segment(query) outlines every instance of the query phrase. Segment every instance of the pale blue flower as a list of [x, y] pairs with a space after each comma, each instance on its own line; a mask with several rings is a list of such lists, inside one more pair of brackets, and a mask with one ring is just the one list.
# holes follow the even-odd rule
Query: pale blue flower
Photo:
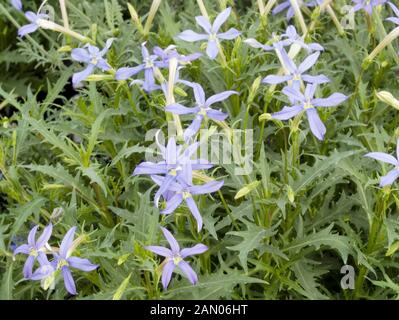
[[388, 4], [391, 8], [396, 16], [397, 17], [390, 17], [385, 20], [395, 23], [397, 25], [399, 25], [399, 10], [393, 3], [389, 2], [388, 3]]
[[164, 66], [164, 62], [159, 61], [159, 56], [155, 54], [151, 55], [146, 47], [145, 41], [141, 46], [142, 55], [143, 63], [135, 67], [123, 67], [117, 70], [115, 76], [115, 80], [124, 80], [128, 79], [137, 74], [144, 71], [144, 81], [140, 80], [136, 80], [131, 83], [140, 83], [143, 89], [148, 92], [156, 90], [161, 87], [155, 83], [155, 73], [156, 69]]
[[226, 22], [231, 12], [231, 8], [229, 7], [221, 12], [214, 20], [213, 24], [211, 24], [207, 17], [201, 16], [196, 17], [197, 24], [207, 33], [205, 34], [199, 34], [191, 30], [186, 30], [179, 34], [177, 37], [185, 41], [194, 42], [203, 40], [207, 40], [207, 47], [206, 52], [209, 58], [214, 59], [217, 57], [219, 51], [218, 44], [220, 40], [230, 40], [234, 39], [242, 33], [234, 28], [229, 29], [227, 32], [221, 33], [219, 31], [223, 23]]
[[42, 280], [46, 278], [51, 277], [59, 269], [64, 279], [64, 284], [66, 289], [70, 294], [75, 295], [77, 294], [75, 283], [71, 272], [70, 268], [75, 268], [87, 272], [92, 271], [98, 268], [98, 265], [93, 264], [87, 259], [71, 256], [72, 252], [71, 248], [72, 248], [76, 227], [73, 227], [68, 230], [61, 243], [58, 253], [54, 252], [54, 261], [49, 262], [47, 257], [40, 267], [34, 272], [31, 278], [33, 280]]
[[19, 246], [15, 249], [13, 254], [15, 255], [20, 253], [28, 255], [28, 256], [23, 269], [23, 274], [26, 279], [29, 279], [32, 275], [32, 271], [34, 263], [36, 259], [41, 263], [45, 260], [46, 254], [45, 254], [47, 242], [51, 236], [52, 232], [52, 225], [51, 223], [46, 227], [44, 228], [43, 232], [40, 237], [36, 241], [36, 233], [39, 226], [37, 225], [30, 230], [27, 241], [28, 240], [27, 244], [23, 244]]
[[175, 58], [178, 61], [179, 65], [185, 65], [190, 62], [197, 59], [203, 55], [200, 53], [194, 53], [187, 56], [181, 54], [176, 50], [176, 46], [175, 45], [171, 45], [164, 49], [163, 49], [159, 47], [154, 47], [153, 52], [154, 54], [158, 56], [161, 61], [158, 65], [161, 68], [168, 68], [169, 66], [169, 62], [171, 58]]
[[10, 2], [15, 9], [19, 11], [22, 11], [23, 7], [22, 2], [21, 0], [10, 0]]
[[369, 15], [372, 15], [373, 8], [376, 6], [384, 4], [388, 1], [386, 0], [352, 0], [352, 2], [356, 5], [353, 7], [353, 11], [355, 12], [362, 9], [366, 11]]
[[29, 11], [25, 13], [25, 17], [32, 23], [25, 25], [18, 29], [18, 36], [23, 37], [27, 34], [33, 33], [34, 32], [39, 29], [41, 20], [48, 20], [49, 16], [46, 14], [40, 14], [42, 13], [37, 14], [31, 11]]
[[107, 40], [105, 48], [104, 47], [101, 51], [98, 47], [88, 44], [83, 48], [76, 48], [72, 50], [71, 56], [73, 60], [86, 64], [88, 66], [82, 71], [74, 74], [72, 78], [72, 82], [74, 87], [78, 87], [81, 83], [83, 81], [94, 72], [95, 68], [99, 68], [103, 71], [107, 71], [111, 69], [111, 67], [108, 63], [103, 57], [108, 51], [111, 46], [114, 39], [111, 38]]
[[316, 43], [308, 43], [310, 44], [305, 43], [303, 38], [298, 34], [294, 26], [291, 25], [287, 27], [286, 32], [279, 36], [273, 32], [272, 37], [268, 43], [271, 43], [271, 45], [267, 44], [262, 44], [255, 39], [251, 38], [244, 40], [244, 42], [254, 48], [260, 48], [266, 51], [281, 50], [283, 47], [290, 46], [293, 44], [296, 44], [308, 52], [317, 51], [323, 51], [324, 49], [322, 46]]
[[[200, 185], [193, 185], [192, 178], [192, 170], [191, 165], [187, 164], [182, 166], [182, 179], [179, 181], [168, 183], [167, 191], [172, 192], [173, 195], [169, 195], [166, 204], [166, 208], [160, 212], [163, 214], [172, 214], [180, 205], [184, 200], [190, 210], [190, 211], [197, 223], [197, 228], [198, 232], [201, 231], [203, 222], [202, 217], [196, 204], [193, 198], [194, 195], [199, 195], [211, 193], [218, 191], [223, 185], [225, 181], [213, 181]], [[151, 177], [154, 182], [160, 186], [164, 184], [166, 178], [156, 175], [152, 175]]]
[[[286, 17], [288, 21], [292, 19], [292, 18], [295, 14], [294, 8], [293, 8], [290, 0], [286, 0], [279, 4], [273, 9], [272, 14], [275, 15], [285, 10], [287, 10]], [[318, 3], [314, 1], [309, 1], [297, 0], [299, 6], [301, 7], [302, 6], [313, 7]]]
[[319, 116], [316, 107], [330, 107], [339, 105], [347, 99], [347, 96], [340, 93], [335, 93], [327, 98], [314, 98], [314, 96], [317, 86], [316, 84], [307, 84], [304, 94], [296, 88], [292, 87], [285, 87], [282, 92], [292, 101], [293, 106], [289, 107], [285, 106], [281, 111], [272, 114], [273, 119], [286, 120], [291, 119], [302, 111], [306, 112], [310, 128], [315, 137], [320, 140], [323, 140], [326, 132], [326, 128]]
[[386, 153], [380, 152], [375, 152], [367, 153], [364, 157], [368, 157], [390, 164], [394, 166], [394, 168], [390, 171], [389, 171], [387, 175], [381, 177], [380, 180], [380, 187], [383, 187], [387, 185], [391, 185], [399, 176], [399, 138], [397, 141], [396, 156], [396, 158]]
[[185, 131], [184, 137], [186, 141], [190, 138], [197, 133], [201, 126], [202, 121], [206, 117], [218, 121], [222, 121], [226, 119], [229, 115], [221, 111], [210, 108], [214, 104], [223, 101], [229, 97], [234, 94], [239, 94], [235, 91], [225, 91], [214, 95], [206, 99], [204, 90], [203, 90], [202, 86], [197, 83], [190, 83], [193, 88], [196, 102], [196, 106], [192, 108], [188, 108], [178, 103], [176, 103], [166, 106], [165, 110], [174, 114], [182, 115], [187, 114], [195, 114], [195, 118], [189, 127]]
[[197, 150], [199, 146], [198, 142], [192, 144], [183, 149], [182, 145], [177, 145], [174, 137], [170, 138], [166, 147], [161, 145], [158, 140], [158, 136], [156, 136], [156, 140], [158, 147], [161, 151], [162, 160], [156, 163], [152, 162], [142, 162], [134, 170], [133, 175], [164, 175], [165, 178], [160, 185], [160, 187], [155, 196], [154, 201], [156, 206], [158, 207], [159, 199], [168, 190], [171, 183], [178, 181], [182, 183], [188, 183], [184, 180], [185, 176], [182, 174], [184, 165], [189, 165], [190, 170], [200, 170], [212, 168], [214, 166], [205, 159], [198, 159], [192, 160], [191, 157]]
[[192, 284], [196, 284], [198, 281], [198, 277], [195, 271], [191, 267], [184, 259], [190, 256], [199, 254], [203, 253], [208, 250], [208, 247], [202, 244], [198, 244], [190, 248], [181, 249], [178, 243], [171, 233], [165, 228], [161, 227], [163, 233], [170, 246], [170, 249], [165, 247], [157, 246], [146, 246], [145, 248], [150, 251], [154, 253], [162, 256], [166, 258], [164, 263], [162, 275], [162, 284], [164, 289], [166, 290], [170, 282], [172, 274], [176, 267], [180, 268]]
[[295, 62], [289, 57], [284, 48], [280, 48], [282, 49], [278, 49], [280, 53], [284, 67], [288, 73], [284, 75], [270, 75], [263, 79], [263, 83], [272, 84], [278, 84], [289, 81], [297, 82], [295, 87], [299, 88], [300, 83], [302, 82], [319, 84], [326, 83], [330, 81], [325, 75], [321, 75], [313, 76], [305, 73], [312, 68], [319, 58], [320, 52], [316, 52], [310, 55], [298, 66], [296, 66]]

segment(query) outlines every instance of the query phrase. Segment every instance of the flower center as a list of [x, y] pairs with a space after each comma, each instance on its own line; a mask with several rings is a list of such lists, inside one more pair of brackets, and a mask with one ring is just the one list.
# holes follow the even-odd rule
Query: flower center
[[31, 247], [29, 254], [30, 256], [37, 257], [38, 255], [38, 253], [36, 249], [32, 248]]
[[173, 263], [177, 266], [179, 263], [179, 262], [183, 260], [180, 256], [181, 255], [174, 255], [172, 259], [173, 259]]
[[304, 108], [305, 110], [314, 108], [314, 106], [310, 103], [312, 102], [308, 101], [304, 104]]
[[191, 193], [187, 191], [183, 191], [182, 196], [183, 194], [183, 199], [186, 199], [192, 197]]
[[179, 165], [175, 168], [173, 168], [168, 171], [168, 174], [172, 176], [176, 176], [182, 169], [183, 168]]
[[209, 41], [210, 40], [216, 41], [217, 37], [216, 33], [211, 33], [209, 37]]
[[293, 80], [297, 80], [300, 81], [301, 79], [301, 74], [297, 73], [296, 72], [293, 76]]
[[64, 259], [60, 259], [58, 262], [57, 267], [57, 269], [60, 269], [65, 266], [69, 266], [68, 262]]
[[145, 68], [152, 68], [154, 67], [154, 63], [153, 62], [150, 58], [147, 58], [144, 60], [145, 64]]
[[99, 62], [98, 61], [97, 57], [93, 57], [90, 62], [91, 64], [95, 65]]
[[272, 36], [272, 42], [274, 43], [280, 41], [281, 37], [275, 33], [273, 33]]
[[200, 111], [198, 113], [199, 115], [206, 116], [207, 112], [207, 110], [210, 108], [206, 108], [202, 106], [200, 106]]

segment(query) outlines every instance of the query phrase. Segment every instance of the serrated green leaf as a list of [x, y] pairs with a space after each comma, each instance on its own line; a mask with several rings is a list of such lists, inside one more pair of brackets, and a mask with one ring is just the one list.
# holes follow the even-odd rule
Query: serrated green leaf
[[335, 225], [332, 224], [326, 228], [319, 231], [303, 237], [292, 242], [282, 250], [285, 251], [298, 251], [303, 248], [310, 246], [314, 246], [318, 250], [322, 246], [329, 246], [329, 247], [337, 250], [340, 254], [344, 262], [346, 263], [349, 254], [354, 253], [351, 246], [348, 237], [336, 234], [330, 233]]
[[344, 152], [336, 152], [331, 156], [321, 160], [316, 160], [315, 165], [306, 172], [305, 175], [295, 182], [292, 189], [295, 194], [304, 189], [310, 184], [314, 182], [316, 178], [320, 177], [324, 173], [332, 167], [337, 165], [340, 161], [357, 153], [357, 151], [348, 151]]
[[231, 235], [238, 236], [244, 239], [238, 244], [234, 246], [227, 247], [227, 249], [235, 251], [239, 251], [238, 255], [240, 262], [246, 273], [248, 272], [248, 268], [247, 264], [248, 254], [254, 250], [259, 248], [261, 245], [263, 240], [274, 235], [276, 232], [273, 228], [267, 229], [260, 227], [254, 224], [248, 222], [246, 225], [248, 230], [244, 231], [231, 231], [226, 234]]
[[165, 294], [165, 298], [182, 299], [189, 299], [204, 300], [219, 299], [223, 298], [230, 299], [232, 292], [232, 288], [238, 284], [250, 284], [254, 283], [262, 284], [266, 284], [267, 282], [257, 278], [244, 275], [236, 270], [232, 270], [227, 275], [220, 272], [211, 275], [200, 277], [200, 281], [194, 286], [185, 284], [168, 290]]
[[27, 117], [26, 119], [32, 127], [44, 137], [44, 140], [51, 144], [55, 148], [60, 150], [64, 156], [68, 157], [70, 161], [77, 165], [80, 164], [81, 160], [78, 152], [60, 138], [54, 134], [53, 130], [49, 129], [43, 124], [34, 119]]
[[13, 268], [13, 264], [12, 262], [7, 264], [6, 271], [5, 271], [1, 280], [0, 293], [0, 300], [12, 300], [13, 298], [13, 294], [14, 282], [12, 276]]
[[105, 196], [107, 196], [107, 189], [102, 177], [101, 176], [97, 171], [98, 169], [99, 168], [92, 166], [88, 167], [79, 167], [79, 169], [82, 173], [82, 174], [86, 176], [90, 179], [92, 183], [97, 183], [101, 188], [104, 193]]
[[15, 209], [15, 214], [16, 218], [11, 231], [12, 234], [16, 235], [23, 224], [24, 223], [25, 223], [29, 216], [36, 212], [38, 212], [44, 205], [47, 201], [48, 200], [43, 197], [36, 197], [31, 201], [27, 203], [22, 206]]

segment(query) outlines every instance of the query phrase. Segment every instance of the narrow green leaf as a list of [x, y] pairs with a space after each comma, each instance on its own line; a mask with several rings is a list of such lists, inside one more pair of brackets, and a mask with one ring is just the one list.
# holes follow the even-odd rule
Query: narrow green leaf
[[112, 300], [120, 300], [126, 289], [128, 285], [132, 274], [130, 273], [128, 277], [124, 279], [120, 286], [119, 286], [117, 290], [113, 296]]
[[14, 282], [12, 276], [13, 268], [13, 264], [12, 262], [7, 264], [6, 269], [1, 280], [0, 293], [0, 300], [12, 300], [13, 298], [13, 294]]

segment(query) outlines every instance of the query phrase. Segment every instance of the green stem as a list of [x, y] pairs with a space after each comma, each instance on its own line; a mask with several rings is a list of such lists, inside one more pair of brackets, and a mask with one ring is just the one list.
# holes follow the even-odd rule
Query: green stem
[[149, 299], [151, 299], [153, 296], [153, 290], [150, 278], [149, 277], [149, 273], [148, 271], [144, 271], [144, 276], [147, 290], [148, 290]]
[[100, 212], [104, 218], [106, 225], [111, 227], [112, 225], [113, 227], [114, 223], [112, 215], [109, 211], [107, 206], [106, 201], [98, 184], [97, 183], [93, 183], [92, 185], [96, 195], [96, 197], [99, 203], [101, 210]]
[[234, 217], [232, 215], [231, 211], [226, 202], [224, 198], [223, 194], [219, 189], [218, 193], [221, 199], [223, 205], [230, 218], [232, 222], [232, 224], [236, 230], [239, 230], [239, 228]]
[[[387, 202], [389, 195], [383, 194], [379, 199], [376, 210], [377, 211], [372, 220], [369, 233], [368, 242], [366, 250], [366, 255], [371, 255], [375, 250], [378, 242], [378, 238], [380, 234], [384, 219]], [[353, 295], [355, 299], [358, 299], [361, 295], [363, 287], [364, 282], [368, 272], [368, 269], [363, 265], [362, 265], [356, 280], [354, 293]]]

